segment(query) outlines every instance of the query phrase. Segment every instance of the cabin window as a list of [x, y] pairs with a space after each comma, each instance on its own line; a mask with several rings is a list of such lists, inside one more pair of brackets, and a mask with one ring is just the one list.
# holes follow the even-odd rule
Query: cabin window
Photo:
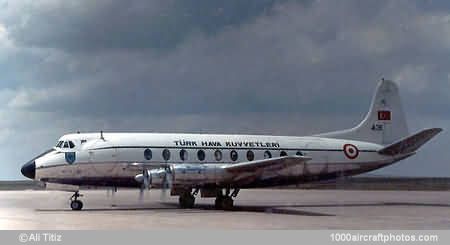
[[75, 148], [75, 144], [71, 141], [69, 141], [69, 146], [71, 149]]
[[170, 151], [168, 149], [164, 149], [162, 153], [163, 158], [166, 162], [167, 161], [170, 159]]
[[146, 149], [144, 152], [144, 156], [146, 160], [151, 160], [152, 158], [152, 151], [150, 149]]
[[249, 161], [253, 161], [254, 159], [254, 155], [253, 151], [249, 150], [248, 152], [247, 150], [247, 160]]
[[272, 156], [271, 152], [267, 150], [267, 151], [264, 152], [264, 159], [267, 159], [272, 157]]
[[198, 159], [201, 161], [205, 160], [205, 154], [204, 150], [198, 150], [197, 155]]
[[281, 151], [280, 153], [280, 157], [287, 156], [287, 153], [285, 151]]
[[220, 150], [216, 150], [214, 153], [214, 158], [215, 156], [216, 161], [221, 161], [222, 159], [222, 152]]
[[230, 153], [230, 157], [232, 161], [236, 161], [238, 158], [238, 153], [234, 150], [233, 149]]
[[180, 158], [183, 162], [184, 161], [188, 159], [188, 153], [185, 149], [181, 149], [183, 150], [180, 150]]
[[304, 156], [304, 155], [301, 151], [297, 151], [296, 154], [298, 156]]

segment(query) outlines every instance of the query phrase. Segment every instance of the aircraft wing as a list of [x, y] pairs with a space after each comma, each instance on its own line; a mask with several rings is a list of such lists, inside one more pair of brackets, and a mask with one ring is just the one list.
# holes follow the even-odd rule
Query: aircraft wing
[[305, 163], [313, 158], [302, 156], [284, 156], [282, 157], [272, 158], [268, 159], [260, 160], [245, 162], [235, 164], [225, 165], [221, 167], [231, 173], [256, 172], [259, 170], [278, 170], [290, 166]]

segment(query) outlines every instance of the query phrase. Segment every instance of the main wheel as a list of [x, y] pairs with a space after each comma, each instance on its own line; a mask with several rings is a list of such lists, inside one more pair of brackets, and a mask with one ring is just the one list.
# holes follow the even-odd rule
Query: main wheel
[[223, 210], [232, 210], [233, 208], [234, 203], [233, 199], [229, 196], [222, 198], [222, 203], [221, 205]]
[[195, 201], [195, 197], [189, 193], [190, 194], [181, 195], [179, 198], [179, 204], [181, 208], [193, 208], [194, 206]]
[[82, 209], [83, 207], [83, 203], [79, 200], [73, 200], [70, 205], [72, 210], [74, 210], [78, 211]]
[[215, 200], [215, 209], [220, 210], [232, 210], [234, 205], [234, 203], [233, 199], [229, 196], [217, 196]]
[[223, 197], [221, 196], [217, 196], [215, 200], [215, 209], [220, 210], [222, 209], [222, 203]]

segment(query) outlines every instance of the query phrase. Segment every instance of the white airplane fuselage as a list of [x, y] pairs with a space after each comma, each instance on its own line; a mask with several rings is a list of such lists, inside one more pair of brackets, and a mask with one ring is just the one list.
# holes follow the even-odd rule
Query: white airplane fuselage
[[[242, 187], [258, 187], [276, 185], [291, 184], [334, 178], [338, 176], [358, 174], [388, 165], [405, 156], [399, 156], [395, 157], [382, 155], [376, 152], [384, 146], [366, 142], [313, 137], [266, 136], [252, 135], [229, 135], [183, 134], [136, 133], [105, 133], [102, 140], [99, 132], [92, 134], [71, 134], [61, 137], [60, 142], [73, 142], [74, 148], [57, 148], [34, 160], [36, 169], [35, 178], [42, 181], [56, 183], [78, 185], [120, 186], [135, 187], [140, 185], [133, 178], [140, 172], [135, 169], [127, 167], [134, 163], [165, 164], [183, 164], [206, 168], [210, 173], [200, 172], [191, 184], [194, 188], [204, 185], [220, 184], [219, 180], [221, 176], [216, 177], [211, 172], [215, 167], [242, 162], [258, 160], [273, 157], [302, 155], [312, 158], [303, 164], [291, 166], [273, 172], [269, 172], [249, 183], [245, 183]], [[75, 156], [73, 162], [65, 155], [69, 152]], [[164, 159], [163, 150], [170, 153], [169, 157]], [[201, 155], [199, 151], [204, 151], [204, 160]], [[222, 183], [226, 185], [235, 185], [232, 183]], [[352, 148], [344, 149], [344, 145]], [[183, 159], [180, 152], [185, 154]]]

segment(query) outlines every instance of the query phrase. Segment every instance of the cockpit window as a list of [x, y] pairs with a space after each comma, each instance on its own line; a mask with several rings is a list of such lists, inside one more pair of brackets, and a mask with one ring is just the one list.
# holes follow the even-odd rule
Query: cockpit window
[[56, 148], [69, 148], [71, 149], [75, 148], [76, 145], [75, 144], [73, 141], [60, 141], [56, 144]]

